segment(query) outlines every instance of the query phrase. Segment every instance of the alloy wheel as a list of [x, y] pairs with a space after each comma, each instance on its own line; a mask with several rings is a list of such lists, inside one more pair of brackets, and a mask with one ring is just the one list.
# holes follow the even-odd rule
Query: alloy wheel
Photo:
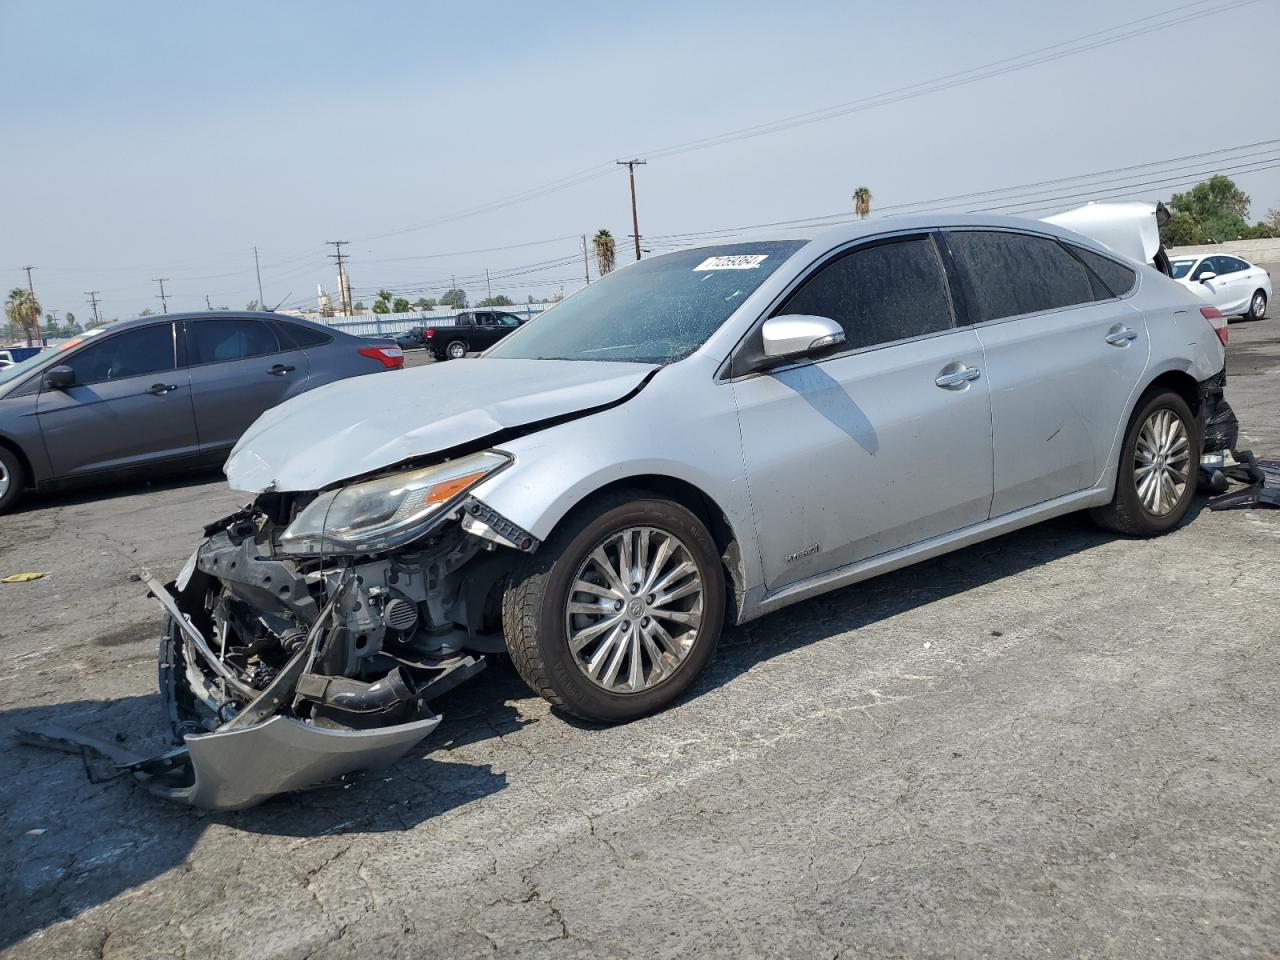
[[4, 463], [0, 461], [0, 499], [3, 499], [9, 491], [12, 480], [10, 473]]
[[1251, 314], [1253, 319], [1260, 319], [1264, 316], [1266, 305], [1266, 299], [1264, 294], [1260, 292], [1254, 296], [1251, 306]]
[[1181, 418], [1169, 409], [1157, 409], [1147, 418], [1138, 434], [1134, 462], [1134, 475], [1138, 496], [1145, 510], [1153, 516], [1160, 517], [1169, 514], [1180, 502], [1191, 475], [1191, 452], [1188, 432]]
[[690, 550], [679, 538], [664, 530], [645, 526], [631, 527], [610, 535], [590, 552], [575, 573], [566, 604], [566, 635], [575, 664], [591, 682], [613, 693], [637, 693], [667, 681], [693, 649], [703, 614], [703, 581]]

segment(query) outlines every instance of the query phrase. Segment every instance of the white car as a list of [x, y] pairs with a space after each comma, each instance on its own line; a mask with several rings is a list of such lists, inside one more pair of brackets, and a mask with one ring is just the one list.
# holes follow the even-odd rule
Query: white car
[[1270, 275], [1267, 271], [1233, 255], [1225, 254], [1177, 257], [1171, 260], [1172, 276], [1225, 315], [1232, 316], [1239, 315], [1251, 320], [1263, 320], [1272, 291]]

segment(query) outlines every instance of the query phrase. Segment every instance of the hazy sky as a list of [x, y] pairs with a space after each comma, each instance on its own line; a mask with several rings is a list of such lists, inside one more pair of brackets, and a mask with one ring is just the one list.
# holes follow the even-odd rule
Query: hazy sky
[[[369, 302], [377, 287], [439, 293], [455, 274], [474, 300], [485, 294], [484, 269], [503, 275], [492, 286], [520, 301], [580, 281], [577, 235], [608, 227], [618, 238], [619, 259], [630, 259], [630, 211], [625, 170], [453, 222], [421, 226], [613, 161], [893, 90], [1147, 17], [1140, 30], [1199, 11], [1194, 21], [990, 79], [723, 146], [654, 159], [638, 171], [641, 231], [661, 250], [662, 236], [848, 211], [854, 186], [871, 187], [873, 208], [1106, 170], [1280, 137], [1274, 56], [1256, 56], [1253, 38], [1280, 36], [1280, 1], [1263, 0], [1214, 14], [1227, 0], [1185, 5], [1144, 0], [853, 3], [570, 3], [79, 2], [0, 0], [0, 186], [0, 285], [26, 282], [19, 266], [36, 263], [35, 288], [46, 308], [89, 316], [83, 291], [98, 289], [106, 317], [126, 317], [159, 304], [154, 277], [168, 277], [171, 310], [243, 305], [257, 294], [251, 247], [260, 247], [266, 302], [312, 300], [317, 282], [335, 288], [325, 240], [348, 239], [355, 294]], [[1280, 168], [1236, 177], [1253, 199], [1253, 218], [1280, 204]], [[1129, 195], [1165, 199], [1175, 187], [1155, 187]], [[443, 255], [537, 241], [550, 242], [482, 253]]]

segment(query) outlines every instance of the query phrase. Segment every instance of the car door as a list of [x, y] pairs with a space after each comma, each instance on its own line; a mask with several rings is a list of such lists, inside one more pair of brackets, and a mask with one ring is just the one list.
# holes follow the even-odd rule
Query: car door
[[266, 410], [307, 389], [311, 369], [305, 352], [288, 340], [282, 341], [274, 325], [264, 319], [248, 317], [208, 317], [183, 321], [196, 425], [202, 451], [214, 452], [230, 448], [254, 420]]
[[1254, 290], [1249, 271], [1249, 265], [1240, 259], [1226, 255], [1217, 255], [1213, 259], [1218, 276], [1215, 281], [1221, 288], [1221, 303], [1214, 303], [1222, 312], [1231, 315], [1240, 314], [1247, 310]]
[[772, 589], [985, 520], [992, 493], [992, 451], [989, 401], [980, 342], [972, 329], [957, 327], [945, 270], [933, 237], [925, 232], [861, 243], [834, 256], [806, 277], [772, 314], [810, 314], [837, 320], [845, 330], [846, 342], [834, 355], [731, 377], [739, 417], [745, 474], [754, 512], [767, 589]]
[[63, 363], [74, 371], [75, 382], [62, 390], [42, 385], [37, 402], [38, 420], [54, 478], [73, 477], [198, 453], [199, 449], [187, 371], [179, 365], [175, 326], [172, 322], [160, 322], [104, 335], [69, 353]]
[[1217, 257], [1204, 257], [1190, 274], [1190, 281], [1194, 291], [1213, 307], [1225, 312], [1228, 305], [1229, 291], [1229, 278], [1218, 276]]
[[1102, 475], [1130, 399], [1146, 367], [1150, 345], [1143, 316], [1124, 299], [1138, 281], [1132, 268], [1082, 247], [1069, 246], [1053, 238], [1008, 231], [975, 229], [946, 231], [944, 235], [962, 282], [969, 311], [986, 357], [986, 375], [990, 386], [994, 453], [994, 488], [990, 514], [995, 517], [1093, 487]]
[[483, 350], [497, 342], [501, 335], [502, 328], [498, 321], [498, 315], [492, 312], [476, 313], [477, 333], [476, 349]]

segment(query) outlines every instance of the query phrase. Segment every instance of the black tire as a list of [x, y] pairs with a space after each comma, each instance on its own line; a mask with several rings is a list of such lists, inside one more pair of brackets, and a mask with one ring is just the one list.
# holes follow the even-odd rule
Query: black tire
[[456, 340], [449, 343], [446, 348], [446, 356], [451, 359], [460, 359], [465, 358], [467, 351], [467, 345], [464, 341]]
[[1259, 321], [1265, 318], [1267, 306], [1267, 297], [1265, 291], [1260, 289], [1255, 291], [1251, 298], [1249, 311], [1245, 315], [1247, 320], [1254, 321]]
[[20, 500], [27, 482], [26, 472], [20, 459], [13, 451], [4, 446], [0, 446], [0, 480], [7, 478], [7, 485], [4, 493], [0, 495], [0, 514], [6, 513]]
[[[678, 503], [638, 490], [621, 490], [603, 496], [581, 507], [531, 556], [511, 576], [503, 598], [503, 626], [507, 648], [520, 675], [533, 691], [573, 715], [594, 722], [623, 723], [665, 708], [686, 691], [713, 656], [723, 624], [725, 605], [725, 577], [714, 539], [696, 515]], [[687, 549], [702, 582], [702, 614], [690, 648], [668, 676], [646, 689], [620, 693], [604, 689], [586, 676], [570, 652], [566, 614], [572, 582], [590, 553], [614, 534], [633, 527], [650, 527], [674, 536]]]
[[[1180, 524], [1190, 507], [1195, 495], [1202, 440], [1202, 429], [1185, 400], [1175, 392], [1154, 386], [1140, 398], [1126, 431], [1119, 462], [1113, 499], [1108, 505], [1091, 511], [1091, 518], [1102, 528], [1133, 537], [1153, 537], [1169, 532]], [[1152, 415], [1161, 410], [1168, 410], [1181, 421], [1186, 433], [1188, 445], [1187, 479], [1181, 494], [1171, 510], [1159, 515], [1147, 508], [1139, 494], [1137, 476], [1137, 448], [1142, 427]]]

